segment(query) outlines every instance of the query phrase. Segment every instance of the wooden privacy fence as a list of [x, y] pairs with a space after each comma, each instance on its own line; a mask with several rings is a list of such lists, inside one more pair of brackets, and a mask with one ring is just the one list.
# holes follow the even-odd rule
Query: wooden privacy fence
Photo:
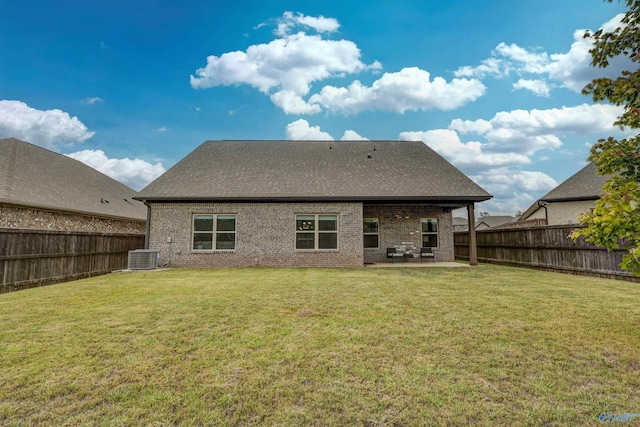
[[108, 273], [114, 270], [127, 268], [128, 250], [144, 248], [144, 235], [62, 231], [11, 229], [0, 229], [0, 276], [3, 280], [0, 284], [0, 293], [23, 289]]
[[[609, 251], [586, 242], [582, 237], [575, 241], [567, 237], [576, 225], [554, 226], [476, 231], [477, 239], [478, 261], [483, 262], [529, 267], [546, 270], [600, 277], [615, 278], [640, 282], [640, 278], [622, 270], [619, 265], [625, 252], [624, 250]], [[469, 232], [456, 232], [454, 235], [455, 259], [469, 260]]]

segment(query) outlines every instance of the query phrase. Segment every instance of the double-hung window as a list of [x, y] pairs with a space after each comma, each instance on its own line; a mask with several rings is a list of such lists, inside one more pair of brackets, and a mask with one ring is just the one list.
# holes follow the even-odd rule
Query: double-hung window
[[197, 214], [193, 216], [193, 241], [192, 250], [234, 250], [236, 243], [236, 215], [222, 214]]
[[364, 248], [379, 248], [379, 220], [376, 218], [363, 218], [363, 236]]
[[430, 218], [426, 219], [421, 219], [422, 247], [438, 247], [438, 224], [437, 219]]
[[295, 228], [296, 226], [295, 245], [296, 249], [301, 250], [326, 250], [337, 249], [338, 245], [338, 238], [337, 215], [331, 214], [303, 214], [296, 215]]

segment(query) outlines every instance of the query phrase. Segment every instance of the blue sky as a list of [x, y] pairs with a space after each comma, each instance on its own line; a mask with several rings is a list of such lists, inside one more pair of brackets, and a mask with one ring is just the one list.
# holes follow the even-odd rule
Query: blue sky
[[476, 208], [494, 214], [516, 214], [585, 165], [589, 147], [599, 138], [621, 132], [611, 125], [621, 110], [606, 104], [596, 105], [579, 90], [595, 76], [618, 71], [627, 64], [615, 60], [607, 71], [590, 68], [589, 39], [581, 38], [585, 29], [611, 28], [624, 6], [599, 0], [525, 1], [321, 1], [108, 1], [0, 1], [0, 138], [15, 137], [76, 158], [138, 190], [208, 139], [411, 139], [424, 141], [495, 196]]

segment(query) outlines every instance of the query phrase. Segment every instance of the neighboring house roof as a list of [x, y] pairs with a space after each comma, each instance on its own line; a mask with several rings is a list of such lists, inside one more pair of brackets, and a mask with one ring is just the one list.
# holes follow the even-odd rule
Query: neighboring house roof
[[458, 217], [454, 216], [452, 219], [453, 225], [455, 227], [468, 227], [468, 219], [463, 217]]
[[598, 175], [595, 162], [592, 162], [563, 182], [540, 199], [542, 201], [550, 202], [555, 201], [597, 200], [603, 193], [602, 188], [604, 184], [611, 176], [606, 176]]
[[562, 202], [592, 200], [597, 200], [603, 193], [602, 188], [604, 184], [610, 177], [597, 174], [596, 162], [592, 162], [583, 168], [553, 189], [542, 197], [531, 206], [521, 215], [520, 219], [525, 220], [540, 208], [540, 202]]
[[388, 141], [207, 141], [141, 191], [137, 197], [141, 200], [238, 200], [285, 201], [289, 200], [328, 201], [389, 201], [474, 202], [490, 199], [490, 195], [422, 142]]
[[497, 215], [495, 216], [489, 216], [481, 217], [476, 223], [476, 228], [483, 225], [484, 227], [489, 228], [502, 225], [508, 223], [515, 221], [517, 218], [510, 216], [504, 216]]
[[146, 220], [146, 208], [143, 203], [132, 199], [137, 193], [130, 188], [78, 161], [62, 155], [14, 138], [0, 139], [0, 203], [95, 216], [134, 220]]

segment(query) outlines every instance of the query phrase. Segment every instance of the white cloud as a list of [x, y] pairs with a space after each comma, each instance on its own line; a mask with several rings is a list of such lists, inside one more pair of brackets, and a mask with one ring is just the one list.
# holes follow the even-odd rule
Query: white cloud
[[0, 138], [14, 137], [49, 149], [56, 150], [58, 145], [71, 145], [75, 143], [81, 143], [92, 137], [96, 132], [89, 132], [86, 126], [76, 117], [72, 117], [67, 113], [58, 109], [48, 110], [39, 110], [29, 107], [26, 103], [15, 100], [0, 100]]
[[85, 104], [89, 104], [90, 105], [95, 104], [99, 102], [103, 102], [104, 101], [102, 98], [98, 97], [86, 97], [88, 98], [84, 98], [81, 102]]
[[603, 134], [618, 131], [613, 122], [622, 112], [620, 107], [604, 104], [591, 105], [583, 104], [575, 107], [566, 107], [543, 110], [514, 110], [507, 112], [499, 112], [490, 120], [465, 121], [458, 119], [453, 120], [448, 128], [463, 133], [473, 132], [484, 136], [488, 142], [485, 146], [487, 152], [503, 152], [508, 151], [528, 155], [545, 148], [558, 149], [562, 144], [560, 137], [567, 135], [599, 136]]
[[320, 126], [310, 126], [308, 122], [304, 119], [300, 119], [290, 123], [286, 127], [285, 132], [287, 140], [334, 140], [334, 138], [329, 134], [320, 130]]
[[492, 167], [508, 165], [520, 165], [530, 163], [530, 159], [526, 156], [521, 154], [511, 152], [503, 153], [489, 153], [485, 152], [485, 145], [476, 141], [462, 142], [455, 131], [446, 129], [437, 129], [435, 130], [412, 132], [401, 132], [399, 136], [399, 140], [421, 141], [429, 146], [456, 166], [469, 172], [487, 169], [487, 167]]
[[520, 79], [518, 83], [514, 84], [514, 89], [523, 89], [532, 90], [536, 95], [541, 95], [542, 84], [546, 84], [547, 89], [551, 88], [539, 77], [548, 75], [551, 62], [549, 55], [545, 52], [534, 52], [521, 47], [514, 43], [508, 45], [502, 41], [491, 53], [492, 56], [482, 61], [480, 65], [475, 67], [469, 66], [465, 66], [461, 67], [454, 72], [454, 76], [461, 77], [477, 78], [481, 79], [490, 76], [497, 78], [504, 78], [514, 73], [520, 76], [526, 75], [536, 77], [531, 79]]
[[164, 126], [161, 127], [156, 130], [159, 132], [166, 132], [167, 130], [168, 129]]
[[301, 96], [290, 90], [282, 90], [271, 95], [271, 99], [274, 104], [282, 109], [286, 114], [315, 114], [321, 112], [321, 107], [317, 105], [307, 103]]
[[528, 51], [514, 43], [508, 45], [503, 42], [498, 45], [493, 53], [504, 58], [509, 62], [503, 62], [506, 64], [512, 64], [517, 71], [537, 74], [544, 73], [549, 62], [549, 55], [545, 52], [537, 53]]
[[124, 158], [125, 159], [114, 159], [108, 158], [102, 150], [83, 150], [66, 155], [69, 157], [80, 161], [114, 179], [138, 191], [163, 173], [165, 169], [161, 163], [152, 164], [144, 160]]
[[550, 58], [554, 61], [548, 66], [549, 78], [556, 80], [561, 81], [564, 86], [576, 92], [580, 92], [585, 85], [595, 78], [602, 75], [602, 71], [595, 68], [590, 65], [592, 58], [589, 51], [593, 46], [593, 41], [589, 38], [583, 38], [584, 30], [578, 30], [573, 33], [574, 40], [569, 51], [565, 53], [552, 54]]
[[494, 168], [472, 176], [473, 180], [495, 197], [477, 206], [477, 210], [488, 211], [495, 215], [500, 214], [514, 215], [518, 211], [522, 212], [541, 196], [557, 186], [557, 182], [543, 172], [535, 171], [522, 171], [516, 168], [507, 167], [503, 168]]
[[479, 212], [489, 212], [493, 215], [508, 215], [515, 216], [518, 212], [522, 213], [524, 211], [537, 199], [533, 196], [527, 193], [522, 194], [517, 194], [513, 197], [503, 198], [499, 198], [495, 197], [487, 201], [476, 204], [476, 214]]
[[[519, 210], [526, 210], [532, 202], [556, 186], [556, 181], [541, 171], [521, 170], [531, 163], [530, 156], [543, 149], [553, 149], [559, 154], [563, 154], [563, 138], [583, 137], [593, 139], [621, 131], [613, 126], [616, 117], [621, 114], [621, 107], [600, 104], [596, 105], [583, 104], [573, 107], [566, 107], [543, 110], [516, 110], [499, 112], [489, 120], [482, 119], [474, 121], [458, 119], [452, 120], [448, 129], [400, 133], [399, 140], [421, 140], [469, 176], [494, 196], [493, 200], [483, 203], [482, 209], [497, 214], [512, 214]], [[480, 139], [476, 141], [462, 141], [459, 135], [474, 134]]]
[[[458, 119], [452, 120], [448, 129], [441, 129], [400, 133], [399, 139], [406, 140], [422, 141], [467, 173], [475, 174], [490, 168], [520, 166], [531, 163], [530, 156], [543, 149], [558, 149], [563, 146], [562, 138], [570, 136], [580, 136], [595, 138], [617, 131], [612, 123], [621, 112], [620, 107], [599, 104], [595, 105], [584, 104], [574, 107], [566, 107], [543, 110], [516, 110], [497, 113], [492, 119], [471, 121]], [[481, 137], [480, 141], [462, 141], [459, 135], [475, 134]]]
[[476, 182], [496, 197], [501, 199], [514, 197], [519, 194], [528, 193], [532, 193], [541, 194], [549, 191], [558, 185], [554, 179], [542, 172], [536, 171], [518, 171], [511, 168], [498, 168], [485, 171], [475, 176]]
[[461, 134], [471, 133], [484, 134], [488, 132], [492, 129], [492, 125], [490, 121], [480, 119], [473, 121], [469, 120], [455, 119], [449, 124], [449, 129], [455, 130]]
[[203, 89], [218, 86], [247, 84], [270, 96], [274, 103], [288, 113], [297, 114], [308, 114], [318, 112], [320, 107], [307, 105], [301, 97], [308, 94], [312, 83], [332, 77], [342, 76], [370, 69], [378, 69], [382, 67], [377, 61], [370, 65], [364, 64], [360, 59], [361, 54], [356, 44], [348, 40], [326, 40], [320, 35], [309, 35], [302, 31], [289, 35], [289, 30], [297, 24], [308, 26], [322, 32], [331, 32], [339, 27], [335, 19], [320, 17], [315, 18], [289, 12], [284, 15], [283, 31], [277, 31], [280, 37], [268, 43], [249, 46], [246, 51], [237, 51], [224, 53], [220, 56], [211, 55], [207, 59], [207, 65], [197, 70], [195, 74], [190, 76], [191, 86], [196, 89]]
[[[571, 46], [570, 50], [566, 53], [551, 55], [551, 62], [547, 68], [550, 78], [561, 82], [566, 87], [576, 92], [581, 92], [585, 85], [589, 83], [594, 79], [602, 77], [614, 77], [620, 74], [624, 70], [636, 69], [637, 65], [632, 62], [627, 56], [619, 56], [610, 60], [608, 67], [604, 69], [591, 66], [592, 57], [589, 51], [593, 46], [593, 38], [583, 38], [585, 30], [576, 30], [573, 35], [574, 41]], [[624, 25], [620, 22], [624, 14], [619, 14], [601, 27], [606, 31], [611, 31], [618, 27]]]
[[[381, 110], [402, 113], [408, 110], [412, 111], [432, 109], [452, 110], [476, 99], [484, 94], [486, 88], [478, 79], [457, 78], [448, 81], [441, 77], [431, 77], [430, 73], [416, 67], [408, 67], [396, 72], [385, 73], [369, 87], [356, 80], [346, 87], [324, 86], [319, 92], [309, 96], [313, 84], [331, 78], [344, 78], [348, 75], [368, 70], [378, 71], [383, 67], [377, 60], [367, 65], [361, 61], [361, 52], [354, 42], [347, 40], [330, 40], [323, 38], [323, 34], [337, 31], [339, 24], [334, 18], [314, 17], [286, 12], [278, 22], [277, 38], [267, 43], [249, 46], [245, 51], [234, 51], [208, 57], [206, 66], [197, 70], [189, 79], [193, 89], [203, 89], [212, 87], [247, 84], [268, 95], [274, 104], [288, 114], [316, 114], [324, 110], [340, 113], [354, 113]], [[310, 28], [321, 34], [308, 34], [303, 31], [291, 32], [300, 27]], [[487, 67], [496, 65], [488, 60]]]
[[491, 200], [482, 203], [482, 210], [486, 210], [496, 214], [505, 214], [512, 215], [519, 210], [525, 210], [534, 199], [557, 185], [555, 181], [546, 174], [536, 171], [522, 171], [521, 167], [531, 163], [528, 156], [515, 152], [493, 153], [486, 151], [487, 145], [476, 141], [462, 142], [455, 131], [448, 129], [438, 129], [421, 132], [402, 132], [399, 136], [399, 140], [417, 140], [422, 141], [465, 173], [475, 182], [495, 197]]
[[480, 65], [475, 67], [467, 66], [460, 67], [459, 69], [454, 72], [454, 76], [458, 77], [462, 77], [483, 78], [488, 75], [499, 77], [503, 76], [505, 73], [502, 60], [494, 57], [490, 57], [482, 61]]
[[365, 140], [369, 140], [369, 139], [360, 135], [356, 132], [352, 130], [346, 130], [341, 138], [342, 141], [350, 141]]
[[[598, 68], [591, 66], [592, 57], [588, 50], [593, 49], [593, 37], [584, 38], [585, 29], [578, 29], [573, 34], [573, 41], [568, 52], [551, 54], [533, 49], [524, 48], [514, 43], [508, 44], [502, 42], [491, 52], [491, 56], [483, 61], [477, 66], [464, 66], [453, 72], [456, 77], [482, 78], [489, 76], [500, 78], [514, 73], [522, 78], [514, 85], [514, 89], [527, 89], [540, 96], [548, 96], [550, 90], [559, 86], [564, 87], [576, 92], [581, 92], [585, 85], [596, 78], [607, 76], [611, 77], [619, 75], [622, 70], [629, 69], [635, 69], [635, 65], [628, 57], [620, 56], [612, 59], [606, 69]], [[601, 25], [605, 31], [611, 31], [621, 25], [622, 13]], [[547, 79], [558, 84], [542, 81]]]
[[310, 97], [309, 102], [322, 105], [326, 109], [342, 112], [355, 113], [365, 110], [385, 110], [403, 113], [408, 110], [423, 110], [430, 109], [451, 110], [459, 107], [482, 96], [486, 88], [478, 79], [454, 78], [450, 83], [440, 77], [430, 78], [430, 73], [416, 67], [409, 67], [395, 73], [385, 73], [369, 87], [362, 85], [359, 81], [355, 81], [347, 88], [343, 87], [325, 86], [321, 92]]
[[532, 92], [536, 95], [544, 97], [549, 97], [551, 88], [549, 84], [542, 80], [519, 79], [516, 83], [512, 84], [514, 89], [524, 89], [528, 90]]
[[326, 18], [323, 16], [316, 17], [306, 16], [300, 13], [294, 15], [292, 12], [286, 11], [278, 21], [278, 25], [275, 31], [275, 35], [284, 36], [288, 35], [293, 28], [300, 27], [306, 27], [311, 28], [320, 33], [326, 32], [331, 33], [337, 31], [340, 25], [336, 19], [332, 18]]
[[367, 65], [360, 61], [360, 51], [353, 42], [346, 40], [325, 40], [317, 35], [307, 35], [303, 31], [265, 44], [252, 45], [244, 52], [238, 51], [225, 53], [218, 57], [214, 55], [208, 57], [206, 67], [198, 69], [196, 73], [197, 77], [191, 76], [191, 86], [200, 89], [223, 85], [248, 84], [265, 93], [274, 88], [290, 90], [303, 95], [307, 93], [312, 82], [330, 77], [342, 73], [353, 73], [366, 69]]
[[606, 104], [585, 104], [572, 107], [565, 107], [542, 110], [534, 109], [529, 111], [523, 110], [513, 110], [509, 112], [498, 112], [490, 122], [494, 129], [498, 127], [505, 128], [519, 128], [530, 134], [542, 132], [567, 132], [587, 134], [589, 133], [613, 131], [616, 127], [612, 124], [617, 116], [622, 112], [622, 108]]
[[[300, 119], [290, 123], [286, 127], [285, 132], [287, 140], [335, 140], [329, 133], [322, 131], [319, 126], [311, 126], [305, 119]], [[347, 141], [368, 140], [368, 138], [362, 136], [352, 130], [346, 130], [340, 140]]]

